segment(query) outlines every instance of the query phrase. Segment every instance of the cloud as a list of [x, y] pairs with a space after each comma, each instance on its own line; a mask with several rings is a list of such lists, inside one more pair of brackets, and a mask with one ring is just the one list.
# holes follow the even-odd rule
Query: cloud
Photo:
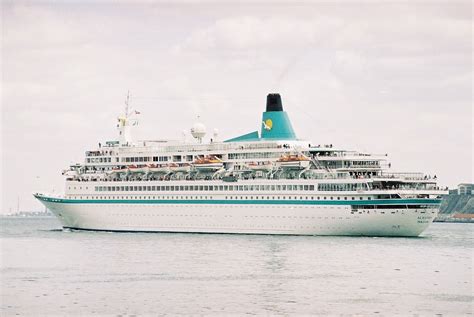
[[[4, 197], [3, 210], [15, 204], [18, 192], [29, 209], [39, 207], [30, 196], [32, 185], [28, 178], [39, 171], [58, 188], [62, 188], [62, 179], [56, 175], [71, 160], [80, 160], [83, 152], [102, 140], [116, 138], [115, 117], [122, 109], [126, 92], [131, 89], [133, 106], [143, 113], [136, 135], [141, 138], [180, 138], [182, 129], [188, 130], [199, 114], [210, 132], [214, 126], [220, 129], [222, 139], [258, 129], [267, 92], [280, 92], [298, 135], [317, 143], [331, 143], [355, 149], [394, 153], [396, 159], [411, 170], [422, 169], [434, 171], [449, 185], [466, 180], [466, 166], [471, 167], [472, 133], [472, 20], [470, 3], [363, 3], [359, 1], [278, 3], [247, 3], [230, 7], [224, 4], [173, 4], [157, 2], [126, 2], [122, 2], [33, 4], [10, 2], [2, 7], [3, 28], [2, 49], [2, 150]], [[445, 160], [457, 152], [458, 165]]]

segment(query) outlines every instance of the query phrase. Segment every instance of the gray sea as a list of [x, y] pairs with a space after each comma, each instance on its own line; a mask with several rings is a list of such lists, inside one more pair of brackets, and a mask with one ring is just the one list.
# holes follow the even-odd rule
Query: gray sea
[[1, 316], [136, 316], [168, 314], [173, 315], [291, 315], [430, 316], [464, 316], [473, 314], [473, 224], [434, 223], [420, 238], [379, 238], [202, 234], [75, 232], [62, 231], [58, 222], [53, 217], [19, 218], [1, 218]]

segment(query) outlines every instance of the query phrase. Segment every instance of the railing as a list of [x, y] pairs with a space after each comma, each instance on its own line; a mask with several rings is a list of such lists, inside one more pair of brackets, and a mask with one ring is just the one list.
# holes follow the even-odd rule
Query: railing
[[282, 145], [275, 142], [262, 142], [246, 144], [234, 143], [225, 143], [221, 142], [202, 144], [181, 144], [177, 142], [173, 144], [156, 145], [156, 143], [162, 143], [155, 141], [144, 141], [137, 146], [127, 147], [127, 152], [132, 153], [139, 152], [143, 152], [143, 147], [147, 148], [146, 152], [189, 152], [216, 151], [239, 150], [249, 150], [272, 149], [284, 148]]
[[400, 178], [406, 180], [427, 180], [431, 179], [436, 180], [436, 178], [432, 178], [422, 173], [382, 173], [382, 174], [378, 176], [374, 176], [374, 178]]

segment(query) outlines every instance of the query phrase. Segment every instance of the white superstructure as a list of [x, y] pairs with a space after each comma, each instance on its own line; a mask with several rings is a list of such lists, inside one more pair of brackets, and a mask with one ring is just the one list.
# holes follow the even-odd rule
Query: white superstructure
[[267, 96], [267, 109], [263, 114], [260, 133], [256, 131], [223, 142], [217, 141], [217, 130], [210, 142], [203, 142], [207, 127], [197, 122], [191, 130], [196, 142], [174, 141], [132, 141], [130, 127], [136, 124], [138, 112], [129, 110], [128, 99], [125, 114], [118, 118], [119, 141], [109, 141], [92, 151], [87, 151], [84, 163], [72, 165], [66, 172], [65, 194], [61, 195], [34, 194], [40, 201], [57, 216], [65, 228], [93, 230], [127, 231], [174, 232], [331, 235], [400, 236], [417, 236], [424, 231], [437, 215], [443, 191], [436, 186], [436, 179], [417, 173], [388, 173], [387, 156], [348, 151], [328, 145], [316, 145], [297, 139], [278, 93]]

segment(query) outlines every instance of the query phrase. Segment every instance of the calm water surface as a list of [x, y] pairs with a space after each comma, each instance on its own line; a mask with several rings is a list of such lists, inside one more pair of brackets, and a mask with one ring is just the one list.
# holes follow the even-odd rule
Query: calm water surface
[[379, 316], [436, 315], [461, 316], [473, 314], [473, 224], [434, 224], [419, 238], [384, 238], [189, 234], [158, 234], [86, 232], [63, 232], [55, 218], [0, 218], [1, 230], [1, 316], [29, 315], [34, 316], [80, 316], [183, 314], [214, 315], [365, 315]]

